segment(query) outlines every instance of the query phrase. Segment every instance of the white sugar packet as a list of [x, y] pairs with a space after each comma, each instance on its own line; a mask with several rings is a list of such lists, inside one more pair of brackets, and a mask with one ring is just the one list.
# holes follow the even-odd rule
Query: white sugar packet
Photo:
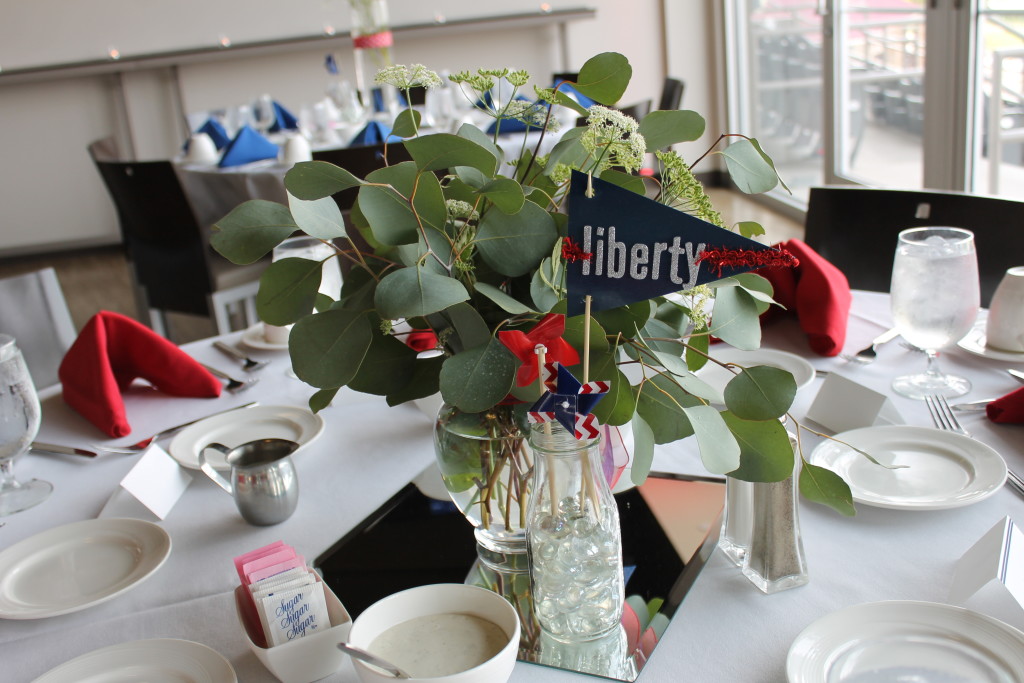
[[297, 581], [302, 582], [296, 585], [303, 585], [314, 580], [306, 567], [297, 567], [259, 581], [249, 584], [250, 593], [255, 597], [258, 592], [265, 594], [268, 590], [275, 589]]
[[331, 628], [323, 588], [319, 582], [314, 581], [311, 585], [271, 592], [256, 601], [270, 646], [278, 645]]

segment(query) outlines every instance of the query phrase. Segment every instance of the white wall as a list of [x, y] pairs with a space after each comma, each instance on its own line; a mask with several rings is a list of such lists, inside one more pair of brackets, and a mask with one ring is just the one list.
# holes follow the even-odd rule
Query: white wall
[[[69, 249], [82, 245], [117, 243], [120, 239], [113, 207], [85, 149], [90, 141], [114, 133], [125, 139], [124, 121], [117, 102], [118, 76], [104, 75], [28, 83], [0, 84], [0, 255]], [[548, 85], [550, 72], [576, 70], [590, 55], [605, 51], [620, 51], [628, 57], [635, 73], [623, 105], [649, 98], [657, 101], [665, 71], [661, 0], [589, 0], [597, 17], [572, 23], [567, 30], [569, 64], [561, 64], [556, 27], [478, 32], [440, 39], [428, 36], [395, 40], [396, 62], [420, 62], [438, 70], [510, 65], [530, 70], [539, 84]], [[351, 73], [351, 48], [346, 38], [304, 49], [241, 59], [222, 59], [180, 66], [177, 74], [187, 112], [242, 104], [267, 91], [294, 110], [322, 98], [328, 78], [322, 63], [327, 50], [335, 54], [343, 73]], [[126, 71], [121, 81], [138, 159], [167, 158], [175, 154], [185, 136], [170, 67]], [[699, 28], [671, 41], [672, 75], [687, 80], [684, 106], [706, 110], [702, 99], [708, 98], [710, 66], [701, 36], [710, 31], [710, 0], [685, 0], [686, 14]], [[507, 14], [538, 3], [501, 0], [479, 0], [471, 5], [479, 16]], [[392, 23], [403, 24], [403, 9], [422, 6], [421, 0], [391, 0]], [[260, 9], [252, 2], [249, 11], [234, 16], [239, 23]], [[576, 3], [553, 3], [558, 8], [577, 7]], [[281, 5], [275, 2], [264, 11], [280, 11]], [[669, 7], [679, 0], [663, 0]]]

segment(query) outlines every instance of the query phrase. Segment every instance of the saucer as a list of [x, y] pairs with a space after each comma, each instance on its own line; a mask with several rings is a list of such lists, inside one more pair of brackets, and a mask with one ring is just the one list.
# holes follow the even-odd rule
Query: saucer
[[266, 340], [263, 334], [263, 323], [258, 323], [246, 329], [241, 338], [241, 342], [252, 349], [272, 351], [288, 351], [288, 342], [278, 343], [274, 343]]
[[988, 359], [1021, 363], [1024, 362], [1024, 352], [1016, 352], [991, 348], [987, 346], [986, 329], [986, 321], [979, 321], [967, 335], [958, 342], [959, 347], [971, 353]]
[[[298, 455], [307, 444], [316, 439], [323, 432], [324, 420], [307, 409], [293, 406], [253, 406], [253, 407], [212, 416], [187, 427], [174, 437], [168, 448], [169, 454], [182, 466], [191, 469], [199, 469], [198, 455], [200, 450], [210, 443], [217, 442], [231, 448], [259, 438], [281, 438], [298, 442], [300, 446], [292, 455]], [[229, 469], [223, 455], [211, 450], [207, 459], [216, 470], [225, 471]]]
[[[714, 359], [724, 363], [732, 363], [745, 367], [764, 365], [780, 369], [792, 374], [799, 390], [811, 384], [815, 378], [816, 371], [809, 362], [797, 355], [783, 351], [768, 349], [760, 349], [748, 351], [727, 347], [717, 349], [712, 347], [708, 354]], [[694, 374], [720, 393], [724, 392], [725, 386], [736, 376], [731, 372], [714, 363], [710, 362]]]

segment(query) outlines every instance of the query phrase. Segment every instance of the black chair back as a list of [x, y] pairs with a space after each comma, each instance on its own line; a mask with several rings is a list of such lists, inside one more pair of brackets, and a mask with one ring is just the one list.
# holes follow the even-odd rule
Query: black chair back
[[94, 162], [115, 205], [127, 256], [131, 262], [137, 283], [144, 289], [148, 306], [155, 309], [206, 316], [210, 313], [208, 297], [213, 290], [207, 259], [208, 243], [195, 218], [170, 161], [129, 162], [125, 161], [105, 161], [94, 156]]
[[663, 84], [658, 106], [658, 110], [676, 110], [680, 108], [685, 88], [684, 82], [678, 79], [666, 77]]
[[890, 288], [893, 258], [900, 231], [907, 228], [927, 226], [948, 226], [969, 229], [974, 233], [978, 260], [982, 306], [987, 307], [995, 290], [1008, 268], [1024, 264], [1024, 202], [962, 193], [930, 191], [889, 190], [855, 187], [819, 187], [811, 189], [805, 228], [805, 242], [847, 275], [852, 288], [887, 292]]

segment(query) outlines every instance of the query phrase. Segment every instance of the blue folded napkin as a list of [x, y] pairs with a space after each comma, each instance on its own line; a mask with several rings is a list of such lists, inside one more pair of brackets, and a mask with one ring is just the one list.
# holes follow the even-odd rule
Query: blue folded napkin
[[[500, 123], [500, 134], [519, 133], [526, 132], [528, 128], [527, 124], [517, 119], [503, 119]], [[487, 130], [487, 134], [493, 134], [499, 130], [498, 121], [493, 121]], [[539, 130], [539, 127], [531, 127], [535, 130]]]
[[[584, 108], [588, 109], [596, 103], [595, 101], [579, 92], [571, 84], [566, 84], [559, 89], [559, 92], [563, 93], [574, 99]], [[565, 81], [556, 81], [552, 88], [558, 87], [559, 83], [565, 83]]]
[[386, 124], [376, 121], [371, 121], [349, 142], [349, 146], [378, 144], [386, 141], [389, 143], [402, 142], [402, 138], [391, 134], [391, 128]]
[[218, 164], [220, 168], [230, 167], [267, 159], [276, 159], [278, 155], [278, 146], [268, 140], [250, 127], [245, 125], [238, 132], [233, 140], [227, 145]]
[[[211, 138], [215, 145], [217, 150], [221, 150], [229, 143], [230, 139], [225, 129], [221, 123], [215, 119], [210, 118], [200, 127], [194, 132], [199, 133], [205, 133]], [[186, 152], [187, 150], [187, 141], [186, 143]]]
[[298, 126], [296, 117], [278, 102], [274, 100], [273, 106], [275, 117], [275, 121], [272, 126], [268, 129], [268, 132], [278, 132], [282, 130], [296, 130]]

